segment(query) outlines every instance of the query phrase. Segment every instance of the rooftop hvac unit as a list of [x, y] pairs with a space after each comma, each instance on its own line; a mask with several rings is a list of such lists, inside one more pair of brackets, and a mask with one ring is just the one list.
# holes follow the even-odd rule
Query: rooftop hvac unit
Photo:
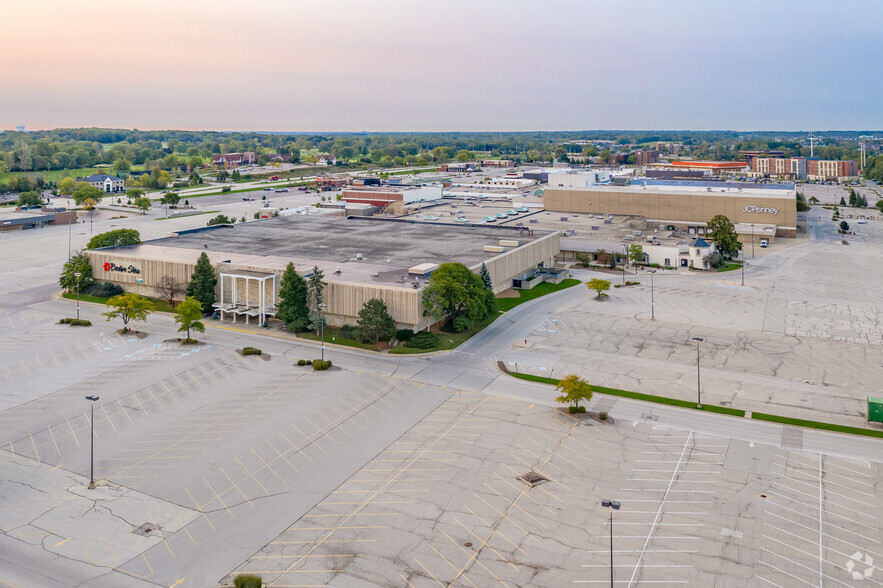
[[510, 247], [517, 247], [519, 244], [519, 242], [514, 240], [500, 240], [498, 244], [501, 246]]
[[486, 252], [492, 252], [497, 253], [502, 252], [504, 251], [503, 247], [497, 246], [488, 245], [483, 247], [483, 251]]

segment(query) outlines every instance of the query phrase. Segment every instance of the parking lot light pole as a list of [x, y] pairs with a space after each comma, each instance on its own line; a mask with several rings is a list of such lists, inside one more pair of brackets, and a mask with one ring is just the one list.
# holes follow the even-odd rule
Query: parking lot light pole
[[323, 313], [322, 315], [322, 310], [327, 308], [327, 305], [323, 304], [318, 304], [321, 327], [321, 359], [324, 363], [324, 352], [325, 348], [324, 341], [324, 329], [325, 321]]
[[90, 444], [90, 482], [88, 486], [89, 489], [95, 489], [94, 474], [94, 403], [99, 400], [99, 396], [95, 395], [89, 395], [84, 397], [91, 402], [91, 416], [90, 423], [91, 427]]
[[602, 507], [609, 508], [609, 524], [610, 546], [610, 586], [613, 588], [614, 584], [614, 571], [613, 548], [613, 518], [612, 518], [614, 510], [619, 510], [621, 506], [620, 501], [612, 501], [604, 498], [601, 503]]
[[755, 255], [755, 251], [754, 240], [755, 242], [754, 235], [754, 224], [750, 224], [751, 229], [752, 241], [752, 259], [754, 259]]
[[745, 286], [744, 277], [745, 262], [744, 255], [744, 245], [740, 250], [742, 259], [741, 270], [741, 286]]
[[654, 289], [654, 280], [653, 278], [656, 270], [648, 270], [650, 274], [651, 278], [651, 320], [655, 320], [655, 310]]
[[627, 252], [627, 248], [626, 244], [622, 244], [623, 252], [623, 256], [622, 279], [622, 285], [625, 285], [625, 275], [628, 262]]
[[704, 339], [700, 337], [694, 337], [691, 339], [697, 343], [697, 408], [702, 408], [701, 397], [701, 391], [700, 368], [700, 344]]
[[79, 288], [79, 284], [80, 278], [83, 274], [80, 272], [75, 272], [74, 274], [76, 278], [77, 303], [76, 308], [77, 316], [77, 320], [81, 319], [80, 318], [80, 309]]

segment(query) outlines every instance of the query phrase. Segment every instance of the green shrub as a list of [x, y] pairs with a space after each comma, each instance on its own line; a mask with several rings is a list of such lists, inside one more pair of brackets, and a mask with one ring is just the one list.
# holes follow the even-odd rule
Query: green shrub
[[229, 186], [225, 186], [221, 188], [221, 192], [223, 193], [227, 193], [231, 191], [231, 187]]
[[323, 371], [329, 369], [333, 363], [329, 360], [325, 360], [317, 359], [312, 361], [313, 370], [318, 371]]
[[358, 330], [356, 326], [347, 324], [340, 327], [340, 334], [342, 338], [349, 339], [356, 339]]
[[67, 324], [73, 326], [90, 326], [92, 325], [91, 321], [84, 319], [68, 318], [64, 318], [59, 320], [59, 324]]
[[250, 574], [240, 574], [235, 577], [234, 582], [235, 588], [262, 588], [262, 579], [260, 575]]
[[415, 334], [405, 345], [404, 347], [422, 349], [430, 349], [438, 346], [439, 341], [437, 336], [430, 332], [422, 331]]
[[599, 419], [602, 421], [606, 421], [608, 418], [608, 413], [606, 412], [600, 412], [599, 415]]
[[114, 283], [106, 282], [103, 284], [94, 283], [87, 292], [89, 294], [98, 297], [103, 297], [108, 298], [119, 295], [124, 293], [124, 289]]
[[242, 351], [242, 355], [261, 355], [262, 353], [263, 352], [259, 349], [252, 347], [245, 347]]
[[299, 366], [303, 366], [307, 365], [307, 361], [303, 359], [299, 359], [297, 362], [298, 367]]
[[460, 315], [455, 318], [451, 323], [451, 325], [453, 332], [458, 333], [468, 330], [472, 325], [473, 321], [466, 316]]
[[312, 365], [312, 360], [306, 360], [306, 365]]
[[583, 406], [575, 407], [577, 406], [569, 406], [567, 411], [571, 414], [580, 413], [585, 413], [587, 409]]
[[198, 343], [198, 340], [193, 338], [186, 338], [182, 340], [182, 344], [191, 345], [189, 344], [194, 344]]
[[400, 341], [404, 342], [408, 341], [412, 339], [414, 335], [414, 331], [410, 329], [399, 329], [396, 333], [396, 339]]

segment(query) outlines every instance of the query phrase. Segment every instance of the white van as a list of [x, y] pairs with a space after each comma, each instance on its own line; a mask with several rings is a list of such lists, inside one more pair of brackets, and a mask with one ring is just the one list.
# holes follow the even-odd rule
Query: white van
[[768, 240], [766, 239], [761, 239], [760, 242], [760, 247], [762, 248], [766, 248], [768, 245]]

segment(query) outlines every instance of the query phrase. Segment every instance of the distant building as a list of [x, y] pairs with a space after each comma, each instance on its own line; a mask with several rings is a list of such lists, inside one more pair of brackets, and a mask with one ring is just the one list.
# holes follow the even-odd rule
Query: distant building
[[856, 160], [841, 161], [833, 160], [823, 160], [809, 159], [807, 162], [807, 179], [811, 180], [830, 181], [841, 181], [855, 179], [859, 176], [859, 166]]
[[604, 169], [597, 170], [573, 172], [548, 173], [547, 182], [550, 187], [569, 188], [583, 188], [609, 182], [611, 178], [610, 170]]
[[775, 158], [785, 158], [785, 151], [757, 150], [739, 150], [740, 158], [750, 161], [758, 157]]
[[213, 165], [227, 169], [235, 168], [247, 164], [254, 164], [256, 161], [256, 156], [255, 152], [243, 152], [241, 153], [230, 153], [217, 155], [213, 155], [212, 160]]
[[682, 149], [682, 143], [678, 142], [668, 142], [658, 141], [656, 144], [656, 150], [662, 154], [671, 155], [675, 156], [679, 154]]
[[416, 187], [406, 186], [358, 186], [354, 185], [343, 189], [341, 199], [348, 203], [359, 203], [370, 204], [381, 208], [393, 202], [403, 202], [408, 203], [441, 199], [442, 195], [442, 189], [441, 185]]
[[723, 172], [748, 172], [750, 169], [750, 163], [743, 161], [709, 161], [687, 160], [681, 160], [667, 163], [661, 163], [647, 164], [657, 169], [702, 171], [711, 176], [718, 176]]
[[317, 164], [322, 165], [336, 165], [338, 160], [335, 156], [327, 154], [322, 154], [317, 156]]
[[638, 167], [642, 167], [647, 165], [652, 164], [657, 162], [659, 158], [659, 151], [655, 150], [640, 150], [635, 152], [636, 160], [635, 162]]
[[786, 179], [806, 179], [807, 175], [807, 160], [804, 158], [777, 158], [757, 156], [751, 159], [751, 169], [752, 175], [760, 177], [774, 177]]
[[505, 168], [512, 167], [515, 163], [511, 160], [499, 159], [501, 160], [482, 160], [482, 167], [490, 167]]
[[17, 126], [16, 127], [16, 131], [19, 132], [24, 132], [25, 130], [25, 125], [19, 125]]
[[100, 189], [105, 193], [115, 193], [125, 191], [125, 180], [118, 177], [105, 174], [96, 174], [77, 179], [76, 182], [86, 182], [92, 186]]

